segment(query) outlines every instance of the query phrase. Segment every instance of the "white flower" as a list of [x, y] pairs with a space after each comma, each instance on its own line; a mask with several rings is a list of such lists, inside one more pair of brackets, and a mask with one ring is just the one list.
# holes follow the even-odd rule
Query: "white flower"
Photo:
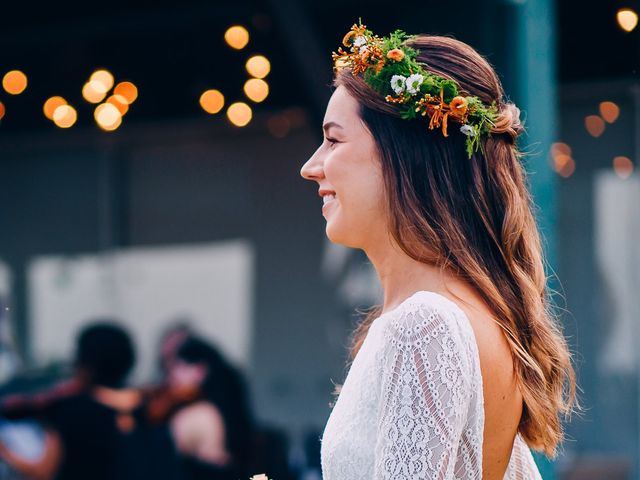
[[354, 39], [353, 44], [356, 47], [360, 47], [366, 44], [367, 42], [366, 38], [363, 36], [358, 36]]
[[367, 45], [364, 45], [359, 48], [359, 54], [361, 54], [361, 55], [367, 51], [368, 47]]
[[423, 75], [419, 74], [411, 74], [406, 80], [406, 90], [411, 94], [418, 93], [420, 85], [423, 83], [424, 79]]
[[399, 95], [404, 92], [407, 78], [401, 75], [393, 75], [390, 82], [392, 88], [396, 94], [397, 95]]
[[472, 137], [476, 135], [476, 131], [475, 130], [471, 125], [467, 124], [460, 126], [460, 132], [464, 134], [465, 135]]

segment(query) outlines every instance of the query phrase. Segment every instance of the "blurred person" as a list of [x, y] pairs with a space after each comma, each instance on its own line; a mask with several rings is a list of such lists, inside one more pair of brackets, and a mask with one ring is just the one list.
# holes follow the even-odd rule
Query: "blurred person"
[[111, 322], [99, 322], [86, 327], [78, 336], [75, 362], [79, 388], [75, 390], [68, 388], [62, 394], [42, 396], [35, 402], [18, 404], [13, 400], [3, 405], [3, 415], [14, 418], [30, 415], [41, 419], [49, 428], [45, 451], [38, 461], [25, 462], [22, 458], [19, 463], [4, 448], [0, 449], [0, 455], [17, 470], [30, 478], [55, 478], [59, 480], [77, 480], [90, 478], [97, 480], [121, 480], [139, 478], [152, 478], [174, 480], [180, 479], [176, 453], [167, 428], [151, 425], [148, 420], [147, 409], [141, 390], [126, 387], [125, 381], [135, 362], [135, 351], [130, 337], [123, 328]]
[[190, 337], [195, 335], [188, 321], [184, 320], [179, 320], [164, 331], [160, 338], [159, 347], [159, 353], [158, 364], [162, 377], [166, 378], [170, 370], [173, 363], [176, 359], [177, 353], [181, 345]]
[[493, 480], [504, 479], [541, 480], [530, 447], [553, 457], [563, 437], [561, 419], [573, 409], [575, 384], [570, 354], [551, 308], [541, 242], [516, 141], [523, 129], [517, 107], [506, 100], [498, 76], [486, 60], [471, 47], [452, 38], [428, 35], [407, 36], [401, 30], [381, 39], [362, 25], [354, 25], [335, 56], [335, 88], [324, 115], [324, 141], [302, 168], [301, 176], [318, 184], [327, 236], [332, 242], [363, 250], [374, 266], [384, 292], [384, 303], [361, 323], [354, 336], [351, 366], [326, 426], [321, 447], [324, 480], [388, 479]]
[[169, 386], [182, 397], [192, 399], [174, 412], [171, 418], [171, 430], [178, 449], [183, 456], [185, 466], [192, 479], [235, 479], [245, 476], [250, 454], [253, 430], [245, 383], [240, 372], [227, 361], [217, 349], [199, 338], [190, 337], [180, 347], [168, 375]]

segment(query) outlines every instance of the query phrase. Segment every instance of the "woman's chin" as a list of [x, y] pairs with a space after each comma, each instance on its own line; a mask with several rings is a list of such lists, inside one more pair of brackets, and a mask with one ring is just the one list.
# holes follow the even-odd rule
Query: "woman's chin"
[[326, 227], [325, 231], [328, 239], [333, 243], [341, 245], [346, 247], [353, 248], [359, 248], [357, 244], [352, 237], [353, 231], [349, 236], [349, 229], [342, 228], [334, 222], [328, 221]]

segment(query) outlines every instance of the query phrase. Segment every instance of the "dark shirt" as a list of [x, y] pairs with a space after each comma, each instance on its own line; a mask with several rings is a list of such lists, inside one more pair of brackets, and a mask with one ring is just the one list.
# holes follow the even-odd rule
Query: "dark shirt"
[[44, 419], [60, 435], [63, 446], [63, 458], [56, 480], [123, 480], [149, 478], [160, 480], [176, 480], [180, 478], [177, 456], [166, 425], [162, 426], [152, 426], [146, 421], [145, 410], [142, 406], [130, 412], [120, 412], [95, 400], [90, 394], [80, 394], [56, 401], [48, 406], [44, 414]]

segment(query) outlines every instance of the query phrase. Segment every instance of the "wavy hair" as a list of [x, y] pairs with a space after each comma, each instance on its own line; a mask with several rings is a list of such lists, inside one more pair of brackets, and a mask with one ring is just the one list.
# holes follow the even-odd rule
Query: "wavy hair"
[[[418, 60], [434, 73], [456, 81], [464, 95], [475, 95], [488, 105], [495, 101], [499, 108], [499, 115], [490, 135], [482, 139], [482, 150], [467, 158], [463, 134], [451, 127], [447, 138], [439, 130], [429, 131], [423, 121], [400, 120], [398, 109], [369, 87], [362, 78], [345, 69], [336, 74], [334, 86], [344, 86], [359, 103], [361, 118], [375, 140], [381, 161], [387, 200], [387, 212], [391, 233], [404, 252], [415, 260], [449, 269], [473, 286], [491, 308], [510, 346], [518, 386], [523, 396], [524, 407], [518, 430], [530, 446], [552, 457], [563, 437], [562, 417], [572, 411], [575, 401], [575, 376], [569, 351], [554, 314], [545, 272], [541, 239], [533, 212], [533, 206], [516, 141], [523, 129], [517, 106], [506, 101], [499, 78], [489, 63], [467, 44], [449, 37], [419, 35], [409, 42], [419, 53]], [[354, 333], [351, 355], [355, 357], [377, 313], [373, 312], [363, 320]]]

